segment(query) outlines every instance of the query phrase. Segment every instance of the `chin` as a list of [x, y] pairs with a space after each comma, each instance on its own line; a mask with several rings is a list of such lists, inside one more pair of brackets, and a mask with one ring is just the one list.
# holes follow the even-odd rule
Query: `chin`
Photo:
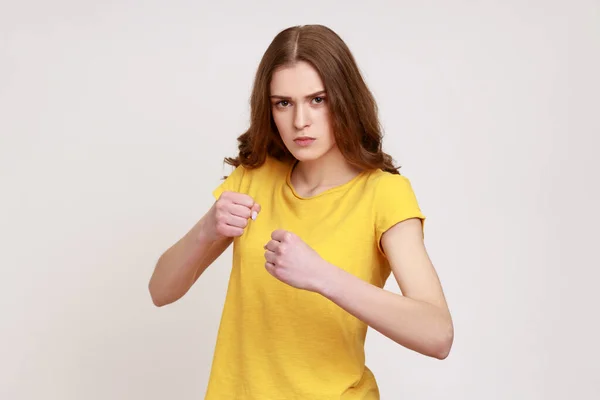
[[337, 147], [333, 144], [334, 145], [318, 140], [311, 145], [306, 147], [299, 146], [294, 142], [284, 142], [288, 150], [293, 156], [296, 159], [301, 162], [309, 162], [317, 160], [328, 154]]
[[290, 151], [292, 154], [298, 161], [303, 162], [313, 161], [318, 159], [322, 157], [323, 156], [322, 152], [319, 152], [312, 150], [307, 149], [298, 151], [296, 148], [294, 151]]

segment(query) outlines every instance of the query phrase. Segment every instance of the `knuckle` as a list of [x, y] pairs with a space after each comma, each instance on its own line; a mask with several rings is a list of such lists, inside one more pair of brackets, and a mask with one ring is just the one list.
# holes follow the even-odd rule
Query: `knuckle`
[[215, 207], [217, 211], [218, 212], [223, 210], [226, 205], [227, 201], [222, 198], [221, 198], [216, 202]]
[[225, 224], [219, 223], [217, 223], [216, 229], [219, 234], [224, 235], [226, 233]]
[[282, 245], [278, 247], [276, 253], [282, 256], [286, 254], [287, 252], [287, 247], [284, 245]]

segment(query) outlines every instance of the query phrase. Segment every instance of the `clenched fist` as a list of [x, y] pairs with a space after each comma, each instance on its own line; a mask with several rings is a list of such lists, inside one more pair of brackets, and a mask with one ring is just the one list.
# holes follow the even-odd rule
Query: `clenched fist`
[[261, 209], [259, 204], [255, 203], [254, 199], [248, 195], [240, 193], [227, 191], [222, 193], [218, 200], [214, 204], [208, 214], [206, 233], [210, 240], [217, 240], [226, 237], [236, 237], [242, 235], [247, 225], [249, 219], [256, 219]]
[[272, 232], [271, 239], [264, 247], [266, 260], [265, 267], [270, 274], [281, 281], [291, 286], [301, 289], [317, 292], [321, 289], [331, 275], [333, 268], [337, 268], [323, 259], [320, 255], [299, 237], [295, 234], [291, 232], [283, 230], [277, 230]]

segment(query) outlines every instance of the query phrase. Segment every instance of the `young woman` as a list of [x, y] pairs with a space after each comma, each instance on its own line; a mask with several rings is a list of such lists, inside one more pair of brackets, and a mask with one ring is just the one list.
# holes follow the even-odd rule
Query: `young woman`
[[[427, 356], [446, 359], [453, 341], [453, 325], [440, 282], [424, 246], [422, 214], [408, 179], [400, 175], [390, 156], [382, 151], [382, 139], [375, 101], [362, 78], [353, 57], [343, 40], [328, 27], [312, 25], [288, 28], [275, 36], [258, 67], [251, 99], [251, 126], [239, 139], [239, 156], [225, 160], [236, 168], [214, 192], [216, 203], [191, 230], [160, 257], [148, 287], [157, 307], [180, 299], [210, 264], [233, 242], [232, 270], [217, 340], [206, 399], [379, 399], [379, 390], [374, 376], [365, 365], [364, 340], [369, 326], [401, 345]], [[382, 289], [390, 274], [394, 275], [403, 295]]]

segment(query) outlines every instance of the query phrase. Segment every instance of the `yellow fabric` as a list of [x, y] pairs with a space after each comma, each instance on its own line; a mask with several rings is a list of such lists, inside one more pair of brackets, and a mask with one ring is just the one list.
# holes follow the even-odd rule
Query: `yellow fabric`
[[266, 272], [263, 246], [269, 241], [272, 231], [279, 229], [289, 230], [298, 235], [327, 261], [379, 287], [383, 286], [391, 271], [379, 245], [382, 234], [396, 223], [414, 217], [424, 220], [408, 178], [378, 170], [364, 172], [349, 182], [310, 198], [300, 197], [290, 184], [292, 165], [269, 158], [263, 166], [252, 170], [239, 167], [212, 193], [217, 199], [224, 190], [249, 194], [263, 208], [256, 221], [250, 220], [244, 234], [234, 240], [233, 263], [215, 350], [211, 373], [205, 400], [242, 400], [379, 399], [378, 387], [374, 376], [365, 364], [364, 343], [368, 326], [319, 294], [294, 288], [279, 281]]

